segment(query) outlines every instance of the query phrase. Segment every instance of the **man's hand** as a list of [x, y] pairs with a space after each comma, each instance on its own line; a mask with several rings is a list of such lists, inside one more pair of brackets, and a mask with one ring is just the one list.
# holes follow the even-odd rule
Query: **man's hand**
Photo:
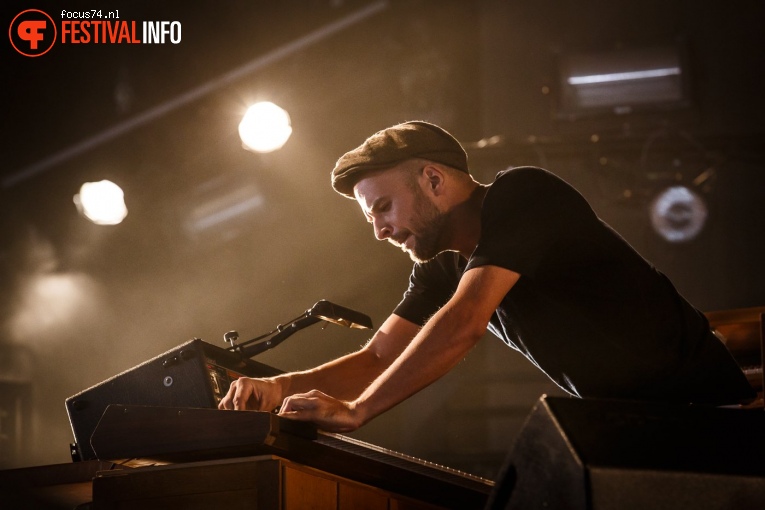
[[282, 390], [280, 385], [277, 381], [270, 379], [261, 379], [242, 377], [232, 382], [227, 395], [219, 402], [218, 409], [225, 409], [267, 411], [271, 411], [281, 405], [282, 401]]
[[287, 418], [313, 422], [322, 430], [329, 432], [350, 432], [360, 427], [364, 422], [354, 402], [341, 401], [317, 390], [313, 390], [307, 393], [292, 395], [284, 400], [279, 415]]

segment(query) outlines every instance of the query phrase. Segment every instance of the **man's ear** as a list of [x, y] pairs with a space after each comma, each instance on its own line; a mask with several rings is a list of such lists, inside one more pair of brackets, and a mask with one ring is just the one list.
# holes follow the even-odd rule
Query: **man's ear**
[[422, 174], [427, 183], [427, 189], [433, 194], [438, 196], [444, 193], [444, 185], [445, 175], [443, 171], [437, 167], [432, 165], [427, 165], [422, 169]]

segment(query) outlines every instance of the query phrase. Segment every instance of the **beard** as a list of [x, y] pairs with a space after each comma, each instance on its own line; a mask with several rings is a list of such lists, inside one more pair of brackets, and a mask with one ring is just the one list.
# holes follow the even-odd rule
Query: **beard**
[[447, 220], [446, 214], [441, 212], [425, 195], [421, 190], [416, 190], [415, 204], [416, 220], [413, 225], [413, 231], [408, 233], [413, 239], [413, 245], [409, 248], [402, 245], [402, 249], [407, 252], [412, 260], [417, 263], [425, 262], [433, 258], [445, 249], [444, 242]]

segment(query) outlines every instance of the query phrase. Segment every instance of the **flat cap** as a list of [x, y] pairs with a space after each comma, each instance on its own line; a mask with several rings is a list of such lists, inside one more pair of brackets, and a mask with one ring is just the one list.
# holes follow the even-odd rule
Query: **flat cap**
[[410, 121], [387, 128], [372, 135], [360, 146], [339, 158], [331, 174], [332, 185], [336, 192], [354, 199], [353, 187], [368, 171], [390, 168], [408, 159], [421, 158], [440, 163], [459, 170], [468, 173], [467, 154], [459, 142], [447, 131], [433, 124], [422, 121]]

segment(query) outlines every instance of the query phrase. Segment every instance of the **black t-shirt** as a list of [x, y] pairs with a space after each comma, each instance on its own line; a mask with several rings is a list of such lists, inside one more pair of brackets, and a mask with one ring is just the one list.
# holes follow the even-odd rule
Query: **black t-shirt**
[[502, 301], [489, 323], [489, 330], [526, 357], [561, 387], [575, 396], [668, 400], [714, 404], [731, 403], [754, 397], [754, 392], [725, 347], [710, 331], [706, 318], [686, 301], [663, 274], [640, 256], [627, 242], [599, 218], [578, 191], [548, 171], [532, 167], [521, 167], [501, 172], [486, 192], [481, 215], [481, 235], [476, 249], [467, 262], [455, 252], [444, 252], [425, 264], [415, 264], [406, 294], [393, 313], [422, 326], [453, 294], [464, 271], [484, 265], [502, 266], [522, 276]]

